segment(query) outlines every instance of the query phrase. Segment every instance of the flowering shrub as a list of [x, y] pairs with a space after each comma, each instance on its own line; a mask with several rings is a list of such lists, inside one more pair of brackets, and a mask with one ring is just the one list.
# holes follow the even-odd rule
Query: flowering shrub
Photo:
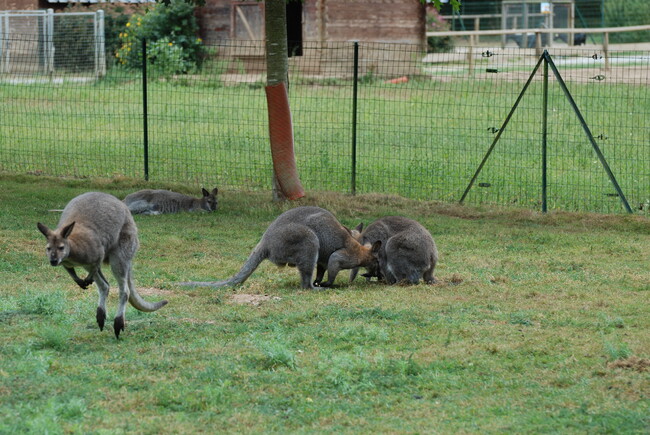
[[[439, 11], [435, 8], [427, 7], [426, 24], [426, 28], [427, 32], [443, 31], [447, 31], [450, 29], [450, 25], [441, 17]], [[427, 37], [427, 52], [447, 52], [452, 51], [454, 46], [451, 37]]]
[[189, 73], [195, 70], [196, 65], [184, 58], [183, 50], [179, 45], [175, 45], [169, 38], [163, 38], [149, 45], [147, 52], [148, 57], [152, 65], [152, 73], [167, 76], [182, 73]]
[[153, 66], [155, 71], [165, 75], [188, 73], [194, 71], [199, 65], [202, 59], [203, 49], [202, 40], [196, 36], [198, 32], [198, 25], [193, 14], [194, 6], [182, 0], [175, 0], [167, 4], [159, 4], [141, 14], [133, 15], [126, 24], [124, 30], [119, 33], [120, 46], [115, 54], [116, 59], [119, 64], [134, 68], [140, 68], [142, 61], [141, 42], [144, 37], [147, 41], [147, 57]]

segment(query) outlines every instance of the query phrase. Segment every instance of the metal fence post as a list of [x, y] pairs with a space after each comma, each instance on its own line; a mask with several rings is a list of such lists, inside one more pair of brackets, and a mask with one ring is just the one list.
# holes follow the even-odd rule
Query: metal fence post
[[358, 86], [358, 72], [359, 50], [359, 44], [356, 40], [354, 44], [353, 79], [352, 123], [352, 161], [351, 192], [354, 196], [356, 193], [356, 165], [357, 143], [357, 108]]
[[144, 156], [144, 176], [145, 180], [149, 181], [149, 166], [148, 143], [148, 113], [147, 90], [147, 63], [146, 40], [144, 37], [142, 40], [142, 89], [143, 95], [143, 134]]
[[106, 61], [105, 38], [105, 18], [104, 11], [100, 9], [96, 13], [94, 18], [95, 24], [94, 28], [95, 46], [95, 71], [96, 77], [104, 77], [106, 74]]
[[54, 13], [53, 9], [47, 9], [47, 14], [45, 18], [45, 44], [44, 48], [45, 66], [45, 71], [51, 79], [54, 72]]
[[548, 62], [545, 57], [544, 64], [543, 97], [543, 108], [542, 119], [543, 123], [542, 128], [543, 128], [542, 135], [542, 212], [547, 213], [547, 139], [548, 101]]

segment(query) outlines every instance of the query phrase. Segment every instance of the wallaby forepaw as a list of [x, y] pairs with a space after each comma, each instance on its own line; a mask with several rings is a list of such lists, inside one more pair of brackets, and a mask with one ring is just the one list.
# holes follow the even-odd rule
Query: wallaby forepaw
[[119, 339], [120, 332], [125, 330], [125, 321], [123, 316], [119, 316], [114, 319], [114, 330], [116, 338]]
[[97, 323], [100, 329], [102, 332], [105, 324], [106, 314], [105, 310], [101, 307], [97, 307], [96, 317]]
[[95, 282], [94, 281], [93, 279], [83, 279], [85, 280], [81, 280], [77, 281], [77, 283], [82, 289], [86, 289]]

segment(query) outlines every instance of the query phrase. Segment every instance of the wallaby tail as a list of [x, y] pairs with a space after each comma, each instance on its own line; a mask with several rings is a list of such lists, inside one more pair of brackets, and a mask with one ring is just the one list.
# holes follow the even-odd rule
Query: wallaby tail
[[129, 294], [129, 303], [135, 308], [140, 311], [147, 312], [152, 312], [157, 310], [165, 306], [168, 302], [167, 300], [163, 300], [158, 302], [152, 303], [146, 301], [142, 298], [133, 286]]
[[229, 286], [234, 286], [242, 283], [255, 271], [262, 261], [268, 257], [267, 250], [262, 247], [262, 242], [260, 242], [253, 251], [244, 264], [238, 273], [229, 279], [221, 281], [211, 282], [207, 282], [191, 281], [178, 283], [182, 286], [205, 287], [211, 287], [215, 288]]

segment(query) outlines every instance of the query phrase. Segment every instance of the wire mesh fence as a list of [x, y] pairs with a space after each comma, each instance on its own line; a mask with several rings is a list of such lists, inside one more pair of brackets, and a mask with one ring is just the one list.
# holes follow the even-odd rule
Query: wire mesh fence
[[[304, 44], [303, 55], [290, 58], [289, 92], [292, 109], [297, 167], [305, 189], [396, 194], [418, 199], [459, 201], [497, 134], [499, 139], [467, 196], [466, 203], [483, 203], [540, 208], [542, 184], [542, 140], [547, 137], [548, 208], [619, 213], [625, 210], [570, 103], [552, 76], [546, 94], [548, 105], [546, 133], [542, 127], [544, 89], [541, 71], [536, 74], [506, 128], [499, 131], [539, 59], [539, 52], [517, 49], [457, 47], [451, 53], [422, 53], [418, 47], [400, 44], [359, 43], [356, 50], [353, 42]], [[89, 82], [74, 81], [66, 72], [75, 69], [56, 66], [46, 80], [35, 81], [26, 73], [0, 72], [0, 171], [83, 177], [145, 177], [145, 159], [150, 180], [182, 182], [233, 189], [270, 189], [272, 173], [265, 94], [264, 44], [260, 41], [225, 41], [207, 48], [209, 55], [196, 73], [176, 75], [148, 64], [146, 83], [142, 71], [115, 66]], [[650, 53], [553, 48], [551, 56], [633, 210], [646, 214], [650, 205], [650, 133], [646, 125], [650, 115]]]

